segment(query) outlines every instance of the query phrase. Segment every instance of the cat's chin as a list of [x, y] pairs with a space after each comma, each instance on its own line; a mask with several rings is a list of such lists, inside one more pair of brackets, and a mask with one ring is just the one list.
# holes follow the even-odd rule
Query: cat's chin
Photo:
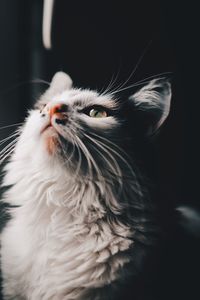
[[46, 149], [49, 155], [51, 155], [55, 154], [57, 149], [58, 149], [59, 144], [58, 139], [59, 141], [59, 136], [57, 131], [56, 130], [52, 125], [48, 125], [41, 133], [44, 140], [45, 146]]

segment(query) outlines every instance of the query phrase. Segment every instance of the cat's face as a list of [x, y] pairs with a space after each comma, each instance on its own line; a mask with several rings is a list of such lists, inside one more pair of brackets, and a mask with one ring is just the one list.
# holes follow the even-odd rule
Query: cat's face
[[120, 110], [119, 105], [115, 100], [107, 96], [102, 96], [95, 92], [87, 90], [79, 90], [74, 89], [65, 91], [60, 94], [53, 96], [48, 103], [39, 106], [39, 116], [42, 127], [40, 133], [41, 139], [43, 139], [47, 151], [49, 155], [53, 155], [57, 152], [59, 152], [59, 147], [78, 144], [81, 150], [85, 151], [81, 146], [81, 141], [91, 138], [97, 139], [94, 136], [99, 135], [103, 137], [111, 137], [112, 133], [120, 126], [119, 111]]
[[[100, 94], [94, 91], [88, 90], [76, 89], [72, 88], [72, 80], [64, 73], [60, 72], [55, 75], [49, 88], [36, 104], [34, 110], [30, 111], [29, 115], [23, 129], [21, 138], [18, 144], [18, 153], [23, 146], [22, 153], [30, 159], [40, 156], [39, 161], [44, 161], [45, 159], [56, 160], [65, 166], [72, 168], [74, 172], [101, 176], [105, 170], [111, 174], [119, 174], [120, 164], [124, 164], [126, 148], [126, 141], [130, 143], [139, 127], [143, 128], [143, 133], [154, 133], [164, 121], [168, 114], [171, 95], [170, 84], [166, 81], [162, 79], [152, 81], [138, 92], [126, 100], [121, 101], [113, 96], [108, 94]], [[143, 120], [143, 124], [136, 124], [139, 120]]]

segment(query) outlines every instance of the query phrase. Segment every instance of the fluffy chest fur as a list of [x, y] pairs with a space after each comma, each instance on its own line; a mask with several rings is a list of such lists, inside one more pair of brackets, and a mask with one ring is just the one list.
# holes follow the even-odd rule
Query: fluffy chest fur
[[131, 238], [132, 233], [129, 227], [120, 222], [109, 221], [109, 212], [102, 207], [104, 199], [100, 199], [100, 192], [98, 187], [93, 184], [73, 184], [61, 178], [56, 181], [48, 182], [33, 180], [26, 185], [23, 180], [8, 191], [6, 198], [12, 197], [12, 201], [17, 202], [18, 195], [29, 199], [25, 205], [12, 209], [12, 219], [2, 234], [2, 251], [4, 258], [1, 268], [6, 269], [6, 277], [14, 282], [18, 279], [18, 285], [12, 287], [27, 299], [78, 299], [91, 289], [102, 287], [116, 280], [120, 276], [121, 268], [131, 260], [126, 251], [131, 247], [133, 242]]

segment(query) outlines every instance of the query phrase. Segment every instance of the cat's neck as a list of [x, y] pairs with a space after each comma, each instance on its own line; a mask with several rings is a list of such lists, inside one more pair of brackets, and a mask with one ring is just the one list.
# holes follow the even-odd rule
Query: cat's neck
[[110, 215], [114, 217], [127, 214], [130, 209], [130, 201], [134, 196], [136, 205], [139, 197], [140, 188], [135, 179], [129, 182], [129, 180], [124, 181], [122, 187], [117, 177], [115, 183], [112, 179], [106, 180], [102, 177], [97, 179], [86, 176], [80, 176], [65, 169], [58, 165], [47, 164], [34, 162], [33, 167], [25, 168], [21, 168], [21, 164], [17, 164], [16, 160], [7, 165], [7, 174], [4, 179], [4, 184], [8, 186], [13, 185], [4, 196], [4, 201], [12, 205], [22, 206], [29, 211], [34, 211], [35, 219], [37, 219], [37, 214], [51, 217], [52, 214], [60, 214], [61, 210], [68, 216], [71, 222], [89, 223], [94, 222]]

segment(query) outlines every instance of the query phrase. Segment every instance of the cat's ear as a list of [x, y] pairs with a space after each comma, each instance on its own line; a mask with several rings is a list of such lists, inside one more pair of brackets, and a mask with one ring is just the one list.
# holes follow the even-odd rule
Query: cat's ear
[[50, 84], [49, 91], [55, 94], [63, 92], [63, 91], [71, 88], [72, 86], [72, 80], [69, 75], [61, 71], [59, 72], [58, 72], [54, 75]]
[[168, 79], [162, 78], [158, 78], [160, 79], [155, 79], [151, 81], [137, 92], [130, 97], [129, 99], [134, 107], [134, 110], [145, 127], [146, 134], [151, 135], [157, 132], [166, 119], [168, 115], [170, 110], [171, 94], [171, 85]]
[[60, 71], [55, 74], [52, 79], [49, 87], [45, 92], [39, 99], [36, 103], [34, 107], [37, 109], [41, 107], [42, 105], [46, 105], [50, 100], [51, 102], [52, 97], [56, 95], [65, 91], [65, 90], [69, 90], [72, 86], [72, 80], [69, 75], [65, 73]]

